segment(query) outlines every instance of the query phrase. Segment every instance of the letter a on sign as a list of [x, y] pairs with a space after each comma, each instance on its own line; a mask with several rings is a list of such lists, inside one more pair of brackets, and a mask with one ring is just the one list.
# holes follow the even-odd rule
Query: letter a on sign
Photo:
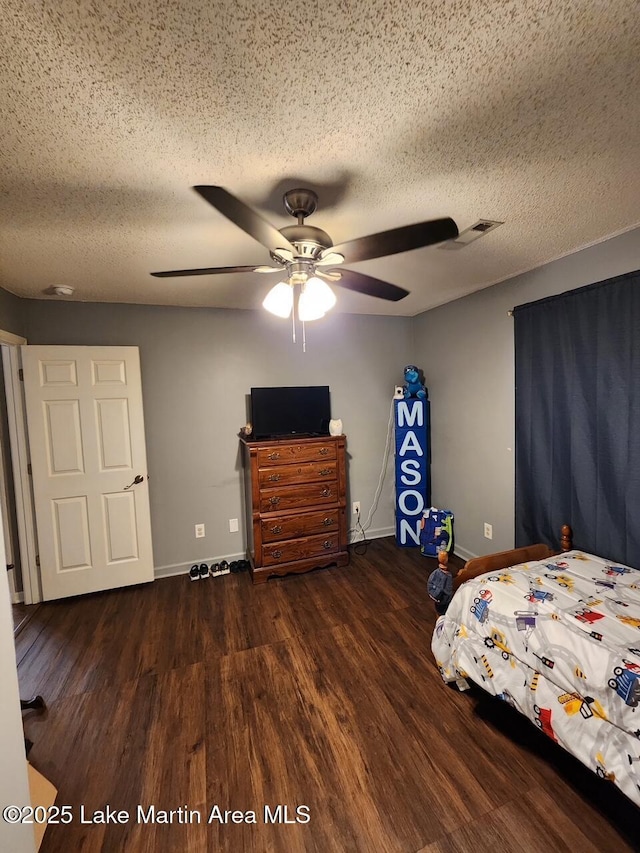
[[423, 509], [430, 505], [430, 490], [428, 460], [429, 456], [428, 439], [429, 417], [429, 401], [421, 399], [394, 400], [395, 412], [396, 530], [397, 544], [406, 547], [419, 545], [420, 527]]

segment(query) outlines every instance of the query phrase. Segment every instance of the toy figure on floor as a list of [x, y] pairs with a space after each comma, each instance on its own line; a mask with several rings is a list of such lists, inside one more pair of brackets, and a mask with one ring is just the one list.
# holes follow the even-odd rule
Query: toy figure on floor
[[425, 387], [421, 380], [419, 368], [414, 365], [407, 365], [404, 369], [404, 373], [405, 385], [403, 391], [405, 399], [414, 398], [427, 399], [427, 392]]
[[430, 597], [434, 600], [437, 613], [441, 615], [445, 613], [451, 600], [453, 595], [452, 576], [448, 568], [448, 553], [443, 550], [438, 552], [438, 568], [432, 572], [428, 579], [427, 590]]

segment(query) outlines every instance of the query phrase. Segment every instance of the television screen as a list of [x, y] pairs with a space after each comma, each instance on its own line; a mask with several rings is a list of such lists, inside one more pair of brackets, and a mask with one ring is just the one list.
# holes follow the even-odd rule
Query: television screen
[[251, 419], [253, 427], [253, 438], [258, 439], [285, 437], [296, 435], [325, 435], [329, 433], [329, 421], [331, 417], [329, 386], [251, 388]]

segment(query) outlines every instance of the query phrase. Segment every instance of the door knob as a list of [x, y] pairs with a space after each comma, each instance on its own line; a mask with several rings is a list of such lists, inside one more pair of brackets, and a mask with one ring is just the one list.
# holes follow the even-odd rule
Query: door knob
[[136, 476], [133, 481], [129, 485], [124, 487], [124, 490], [129, 490], [132, 486], [137, 485], [143, 482], [145, 478], [141, 475], [136, 475]]

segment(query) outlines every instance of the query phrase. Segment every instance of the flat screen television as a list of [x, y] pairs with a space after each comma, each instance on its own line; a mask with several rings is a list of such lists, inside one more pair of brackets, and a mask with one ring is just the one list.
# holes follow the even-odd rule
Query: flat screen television
[[327, 435], [329, 431], [329, 421], [331, 417], [329, 386], [308, 386], [306, 387], [287, 387], [251, 388], [251, 418], [254, 439], [264, 439], [294, 436], [317, 435]]

